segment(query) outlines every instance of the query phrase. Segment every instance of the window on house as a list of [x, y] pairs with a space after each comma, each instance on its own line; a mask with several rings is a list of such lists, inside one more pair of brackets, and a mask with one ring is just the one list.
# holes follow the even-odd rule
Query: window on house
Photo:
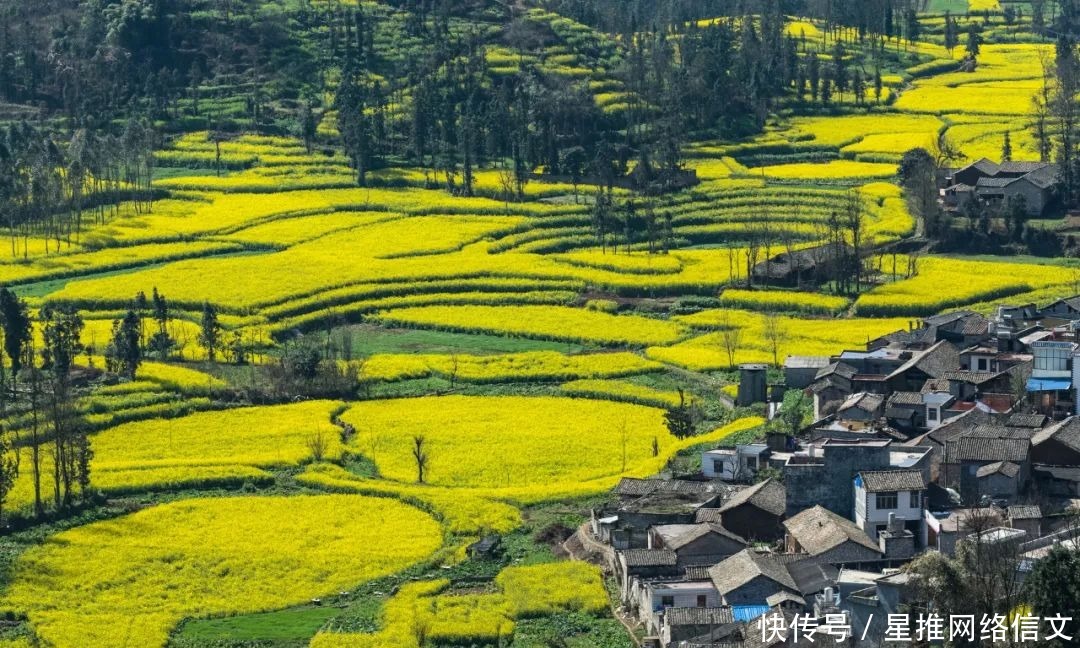
[[939, 413], [938, 408], [928, 408], [927, 413], [927, 420], [936, 422], [938, 419], [938, 415]]
[[921, 491], [910, 491], [910, 508], [921, 508]]
[[713, 459], [713, 469], [714, 473], [724, 473], [724, 461], [717, 459]]
[[987, 359], [983, 358], [978, 358], [978, 371], [985, 371], [988, 369], [987, 364]]
[[697, 595], [697, 607], [702, 608], [707, 607], [707, 595]]
[[667, 608], [674, 607], [674, 596], [662, 596], [661, 603], [662, 607]]
[[898, 508], [898, 492], [880, 492], [876, 494], [876, 508], [880, 510], [883, 509], [894, 509]]
[[749, 469], [756, 470], [758, 467], [758, 457], [756, 456], [746, 457], [746, 464]]

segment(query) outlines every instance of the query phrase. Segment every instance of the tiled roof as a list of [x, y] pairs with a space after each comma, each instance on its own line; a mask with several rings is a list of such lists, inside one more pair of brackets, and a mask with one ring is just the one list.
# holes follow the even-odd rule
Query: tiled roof
[[996, 378], [999, 374], [991, 372], [970, 371], [958, 370], [951, 370], [944, 372], [941, 376], [942, 379], [969, 383], [975, 385], [980, 385]]
[[1047, 189], [1057, 184], [1060, 180], [1060, 175], [1057, 168], [1051, 165], [1047, 165], [1041, 168], [1036, 169], [1025, 175], [1023, 179], [1027, 180], [1041, 189]]
[[1031, 443], [1029, 439], [1016, 439], [969, 437], [962, 437], [955, 442], [947, 445], [947, 459], [949, 463], [958, 463], [964, 461], [991, 462], [995, 461], [1022, 462], [1028, 459]]
[[915, 470], [886, 470], [882, 471], [863, 471], [859, 473], [862, 479], [864, 489], [869, 492], [906, 491], [922, 490], [926, 489], [926, 481], [921, 471]]
[[1045, 162], [1037, 161], [1004, 161], [998, 166], [997, 173], [1010, 174], [1018, 174], [1025, 175], [1038, 170], [1048, 168], [1053, 169], [1052, 165]]
[[707, 523], [692, 525], [694, 527], [684, 531], [665, 541], [667, 548], [677, 551], [688, 544], [708, 535], [713, 534], [721, 536], [740, 544], [747, 545], [746, 541], [739, 536], [718, 525]]
[[735, 622], [731, 607], [701, 608], [695, 607], [693, 608], [668, 608], [665, 612], [665, 624], [674, 626], [695, 625], [722, 625], [731, 624]]
[[868, 412], [875, 412], [883, 405], [884, 397], [878, 394], [862, 392], [850, 395], [839, 408], [840, 412], [853, 408]]
[[953, 312], [944, 313], [923, 318], [923, 322], [928, 326], [933, 326], [940, 327], [966, 318], [970, 316], [975, 315], [974, 311], [966, 310], [951, 311]]
[[1016, 463], [1002, 461], [998, 461], [979, 467], [976, 473], [976, 478], [985, 478], [997, 474], [1001, 474], [1009, 478], [1015, 478], [1019, 473], [1019, 467]]
[[710, 568], [709, 572], [715, 586], [721, 595], [725, 595], [748, 583], [758, 576], [764, 576], [780, 585], [793, 591], [797, 589], [797, 585], [785, 567], [783, 563], [767, 555], [759, 554], [751, 549], [746, 549], [731, 556]]
[[890, 378], [902, 375], [913, 368], [917, 368], [932, 378], [940, 378], [944, 372], [955, 369], [959, 364], [959, 351], [947, 341], [941, 340], [925, 351], [918, 353], [910, 360], [902, 365], [890, 374]]
[[893, 393], [889, 398], [889, 406], [902, 405], [912, 405], [917, 406], [923, 404], [923, 395], [919, 392], [909, 392], [899, 391]]
[[1080, 467], [1068, 466], [1037, 465], [1032, 468], [1038, 472], [1048, 474], [1055, 479], [1073, 482], [1080, 482]]
[[667, 549], [629, 549], [618, 552], [623, 558], [628, 567], [655, 567], [668, 566], [673, 567], [678, 563], [678, 558], [675, 552]]
[[878, 553], [879, 548], [862, 530], [851, 521], [818, 505], [807, 509], [784, 521], [784, 526], [801, 547], [812, 555], [822, 554], [847, 542], [853, 542]]
[[1032, 432], [1031, 428], [1007, 427], [995, 421], [990, 423], [977, 425], [976, 427], [964, 436], [968, 437], [985, 438], [1018, 439], [1032, 439]]
[[856, 375], [857, 370], [850, 365], [842, 362], [835, 362], [820, 369], [815, 376], [816, 380], [835, 374], [845, 378], [850, 379]]
[[1043, 516], [1041, 509], [1038, 505], [1012, 505], [1007, 508], [1008, 516], [1010, 520], [1035, 519], [1041, 519]]
[[691, 565], [685, 567], [684, 576], [687, 581], [705, 581], [710, 580], [708, 572], [711, 565]]
[[727, 490], [727, 486], [705, 481], [624, 478], [619, 482], [614, 491], [619, 496], [643, 496], [659, 492], [668, 493], [694, 494], [722, 493]]
[[800, 592], [805, 595], [813, 594], [821, 591], [827, 587], [835, 585], [839, 570], [831, 564], [807, 560], [801, 560], [796, 562], [792, 562], [787, 565], [787, 569], [796, 583]]
[[1036, 432], [1032, 438], [1032, 443], [1038, 446], [1052, 440], [1080, 453], [1080, 417], [1074, 416]]
[[1024, 414], [1016, 413], [1009, 416], [1006, 421], [1006, 425], [1012, 427], [1024, 427], [1038, 429], [1042, 428], [1045, 424], [1047, 420], [1047, 416], [1040, 414]]
[[749, 504], [757, 508], [777, 516], [782, 516], [786, 509], [786, 491], [784, 486], [769, 478], [736, 494], [724, 503], [719, 510], [721, 513], [735, 508], [744, 504]]
[[986, 177], [982, 178], [979, 178], [976, 185], [977, 187], [998, 188], [1002, 188], [1014, 181], [1016, 178], [1009, 178], [1005, 177], [1001, 178], [991, 178]]
[[695, 522], [702, 523], [720, 523], [721, 519], [720, 513], [721, 509], [717, 508], [699, 508], [695, 513]]
[[920, 393], [924, 394], [936, 392], [950, 392], [950, 384], [947, 379], [939, 378], [937, 379], [929, 379], [924, 382]]

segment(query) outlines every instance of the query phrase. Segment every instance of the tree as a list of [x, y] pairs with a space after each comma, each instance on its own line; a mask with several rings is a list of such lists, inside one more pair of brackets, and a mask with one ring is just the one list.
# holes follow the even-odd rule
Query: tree
[[12, 385], [14, 390], [18, 375], [22, 367], [25, 351], [31, 336], [31, 322], [26, 303], [5, 287], [0, 289], [0, 320], [4, 333], [4, 349], [10, 360], [13, 374]]
[[728, 365], [731, 369], [735, 367], [735, 356], [740, 347], [741, 335], [742, 329], [731, 321], [729, 316], [726, 312], [722, 314], [719, 322], [721, 343], [728, 359]]
[[763, 336], [772, 352], [774, 366], [779, 367], [778, 356], [779, 346], [786, 334], [782, 321], [778, 315], [774, 313], [768, 313], [764, 315], [763, 326]]
[[799, 434], [813, 414], [813, 400], [803, 390], [793, 389], [785, 393], [776, 422], [779, 430], [793, 437]]
[[683, 390], [679, 388], [679, 404], [665, 412], [665, 422], [670, 433], [675, 437], [681, 439], [687, 438], [691, 436], [695, 433], [695, 427], [691, 408], [687, 404]]
[[944, 45], [951, 57], [954, 49], [958, 46], [959, 42], [956, 23], [949, 11], [945, 11], [944, 38]]
[[169, 309], [165, 296], [159, 293], [155, 285], [153, 289], [151, 302], [153, 318], [157, 325], [157, 331], [151, 336], [148, 347], [162, 360], [167, 359], [176, 343], [168, 333], [168, 323], [170, 318]]
[[222, 329], [218, 319], [217, 310], [215, 306], [208, 302], [204, 302], [200, 324], [199, 343], [203, 346], [206, 351], [208, 360], [214, 363], [218, 351], [220, 350]]
[[928, 235], [937, 234], [938, 193], [937, 188], [937, 163], [927, 150], [922, 148], [914, 148], [904, 154], [898, 169], [898, 176], [905, 193], [905, 197], [914, 215], [920, 219]]
[[43, 347], [42, 356], [42, 367], [50, 378], [50, 389], [48, 393], [49, 415], [53, 430], [53, 468], [55, 505], [58, 510], [67, 507], [73, 499], [73, 491], [76, 484], [88, 483], [89, 479], [80, 477], [80, 470], [90, 462], [79, 461], [79, 453], [90, 446], [84, 438], [86, 430], [75, 406], [70, 387], [70, 373], [73, 361], [81, 351], [81, 335], [84, 324], [77, 312], [71, 307], [55, 307], [47, 304], [41, 311]]
[[[1031, 606], [1033, 614], [1044, 619], [1080, 609], [1080, 553], [1058, 545], [1052, 548], [1047, 556], [1036, 562], [1033, 570], [1027, 577], [1024, 584], [1024, 599]], [[1063, 646], [1080, 646], [1080, 619], [1074, 619], [1065, 624], [1064, 633], [1073, 639], [1057, 644]]]
[[968, 55], [973, 60], [977, 58], [980, 52], [982, 41], [981, 30], [976, 21], [970, 21], [965, 49]]
[[142, 349], [140, 344], [141, 330], [141, 319], [134, 309], [129, 309], [123, 318], [112, 323], [111, 338], [105, 353], [107, 370], [114, 373], [133, 379], [142, 360]]
[[19, 473], [19, 452], [13, 446], [10, 434], [6, 431], [0, 431], [0, 526], [2, 526], [3, 518], [3, 507], [14, 486]]
[[425, 476], [429, 463], [430, 458], [427, 447], [427, 441], [425, 435], [417, 435], [413, 437], [412, 455], [416, 465], [417, 471], [417, 482], [421, 484], [425, 484]]
[[1001, 156], [1002, 161], [1012, 161], [1012, 149], [1010, 133], [1011, 132], [1007, 131], [1004, 134]]

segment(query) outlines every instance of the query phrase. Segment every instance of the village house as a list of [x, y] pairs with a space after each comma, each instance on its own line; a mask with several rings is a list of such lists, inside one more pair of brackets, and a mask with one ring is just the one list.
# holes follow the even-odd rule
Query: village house
[[673, 524], [694, 524], [696, 511], [700, 508], [716, 508], [741, 488], [715, 481], [703, 482], [684, 480], [641, 479], [623, 478], [612, 492], [617, 500], [591, 512], [590, 526], [594, 537], [616, 549], [645, 548], [649, 546], [649, 529], [654, 526]]
[[694, 523], [692, 524], [674, 524], [653, 526], [648, 531], [648, 549], [667, 549], [675, 552], [679, 566], [710, 564], [717, 562], [747, 547], [747, 540], [714, 523]]
[[[983, 436], [984, 434], [964, 436], [946, 445], [946, 463], [948, 467], [946, 475], [946, 485], [957, 489], [965, 503], [975, 503], [984, 498], [1012, 500], [1026, 485], [1031, 472], [1030, 460], [1031, 438], [1008, 438]], [[1000, 432], [989, 432], [993, 434], [1011, 434], [1007, 428], [1001, 428]]]
[[719, 479], [735, 482], [749, 482], [753, 480], [758, 470], [766, 466], [771, 451], [767, 444], [741, 444], [733, 448], [720, 448], [703, 451], [702, 456], [702, 474], [711, 479]]
[[1036, 463], [1063, 466], [1080, 467], [1080, 416], [1073, 416], [1038, 430], [1032, 436], [1031, 460]]
[[763, 554], [751, 549], [746, 549], [711, 567], [708, 572], [717, 591], [720, 595], [725, 605], [741, 607], [745, 606], [768, 607], [767, 599], [780, 592], [799, 597], [798, 587], [781, 557], [769, 554]]
[[838, 264], [853, 254], [851, 246], [843, 242], [825, 244], [789, 252], [785, 251], [755, 265], [752, 271], [754, 282], [775, 286], [797, 287], [804, 284], [819, 283], [828, 279], [834, 272]]
[[784, 363], [785, 384], [788, 389], [804, 389], [808, 387], [818, 378], [818, 374], [832, 363], [828, 356], [802, 356], [788, 355]]
[[927, 479], [921, 470], [898, 470], [861, 471], [854, 480], [854, 494], [855, 502], [854, 521], [873, 540], [878, 540], [881, 533], [885, 532], [889, 522], [899, 521], [902, 527], [911, 532], [919, 548], [926, 545], [926, 531], [923, 511], [926, 505]]
[[786, 507], [786, 492], [784, 486], [770, 478], [739, 492], [726, 501], [716, 512], [723, 527], [733, 533], [750, 541], [772, 541], [783, 537], [782, 521]]
[[837, 565], [854, 565], [879, 562], [883, 556], [878, 545], [861, 529], [852, 521], [820, 506], [816, 506], [805, 510], [783, 522], [787, 532], [785, 546], [788, 553], [807, 553], [813, 562], [826, 563]]
[[984, 158], [955, 171], [946, 178], [945, 187], [942, 191], [943, 201], [947, 211], [962, 212], [967, 202], [974, 200], [983, 208], [997, 209], [1021, 200], [1027, 215], [1032, 218], [1042, 215], [1053, 201], [1059, 182], [1059, 170], [1057, 165], [1041, 162], [1004, 161], [1000, 165]]

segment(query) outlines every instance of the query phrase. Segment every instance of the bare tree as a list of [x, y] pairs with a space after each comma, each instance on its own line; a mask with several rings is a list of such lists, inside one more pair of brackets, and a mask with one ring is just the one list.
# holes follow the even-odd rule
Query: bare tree
[[780, 342], [782, 341], [786, 333], [781, 318], [775, 313], [766, 313], [763, 319], [763, 336], [769, 345], [772, 353], [774, 366], [779, 367], [778, 356]]
[[429, 463], [429, 457], [426, 438], [424, 435], [415, 435], [413, 439], [412, 455], [415, 461], [417, 469], [417, 482], [421, 484], [425, 483], [425, 476]]
[[734, 368], [735, 364], [735, 355], [740, 346], [742, 329], [733, 324], [727, 312], [721, 316], [719, 324], [721, 328], [720, 334], [721, 343], [727, 355], [729, 368]]

